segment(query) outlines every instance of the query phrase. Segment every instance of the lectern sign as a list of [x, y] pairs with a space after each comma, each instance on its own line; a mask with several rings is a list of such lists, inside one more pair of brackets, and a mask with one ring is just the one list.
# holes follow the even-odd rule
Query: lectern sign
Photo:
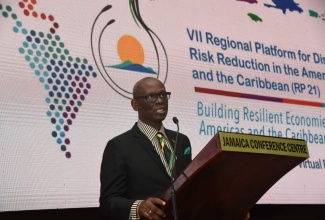
[[255, 153], [267, 154], [282, 155], [298, 157], [302, 157], [309, 158], [309, 154], [307, 144], [305, 140], [299, 139], [280, 138], [276, 137], [252, 135], [235, 133], [223, 132], [219, 132], [220, 140], [221, 147], [223, 151], [244, 152]]

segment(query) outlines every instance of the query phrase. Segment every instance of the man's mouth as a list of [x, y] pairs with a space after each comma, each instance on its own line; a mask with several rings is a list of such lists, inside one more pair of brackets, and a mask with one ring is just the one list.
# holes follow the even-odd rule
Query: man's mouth
[[165, 108], [160, 108], [154, 111], [159, 114], [164, 114], [166, 112]]

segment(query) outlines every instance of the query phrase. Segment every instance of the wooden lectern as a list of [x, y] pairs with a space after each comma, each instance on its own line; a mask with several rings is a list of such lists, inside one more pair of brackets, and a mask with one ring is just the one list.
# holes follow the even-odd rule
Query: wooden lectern
[[[266, 192], [281, 178], [288, 172], [300, 163], [309, 158], [307, 144], [305, 140], [301, 140], [257, 135], [253, 135], [224, 132], [220, 132], [215, 135], [201, 151], [174, 181], [174, 188], [176, 192], [176, 201], [178, 217], [179, 220], [243, 220], [247, 213]], [[165, 220], [173, 220], [173, 208], [171, 192], [171, 186], [160, 197], [167, 202], [164, 210], [167, 215]]]

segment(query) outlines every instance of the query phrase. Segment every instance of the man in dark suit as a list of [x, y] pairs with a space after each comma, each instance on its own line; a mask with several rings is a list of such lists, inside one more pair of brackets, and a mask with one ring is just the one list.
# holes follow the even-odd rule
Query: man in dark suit
[[[131, 102], [132, 108], [138, 112], [138, 122], [128, 131], [108, 141], [102, 160], [100, 178], [101, 183], [100, 196], [100, 211], [104, 219], [114, 220], [145, 219], [162, 219], [165, 215], [161, 208], [166, 203], [158, 197], [170, 186], [171, 178], [178, 176], [191, 161], [191, 148], [189, 138], [179, 132], [176, 151], [174, 153], [176, 136], [176, 132], [164, 128], [163, 121], [167, 116], [170, 93], [166, 91], [164, 84], [157, 79], [152, 77], [146, 77], [137, 82], [134, 86], [133, 91], [133, 98]], [[158, 132], [162, 135], [163, 145], [165, 150], [161, 149], [161, 144], [156, 136]], [[170, 152], [166, 159], [164, 152]]]

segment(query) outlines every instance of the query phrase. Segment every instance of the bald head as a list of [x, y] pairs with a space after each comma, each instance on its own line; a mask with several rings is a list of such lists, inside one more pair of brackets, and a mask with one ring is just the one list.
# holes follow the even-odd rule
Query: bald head
[[147, 77], [143, 78], [137, 82], [135, 84], [133, 88], [133, 98], [136, 97], [146, 95], [144, 92], [148, 86], [158, 84], [162, 85], [164, 87], [163, 83], [156, 78], [152, 77]]

